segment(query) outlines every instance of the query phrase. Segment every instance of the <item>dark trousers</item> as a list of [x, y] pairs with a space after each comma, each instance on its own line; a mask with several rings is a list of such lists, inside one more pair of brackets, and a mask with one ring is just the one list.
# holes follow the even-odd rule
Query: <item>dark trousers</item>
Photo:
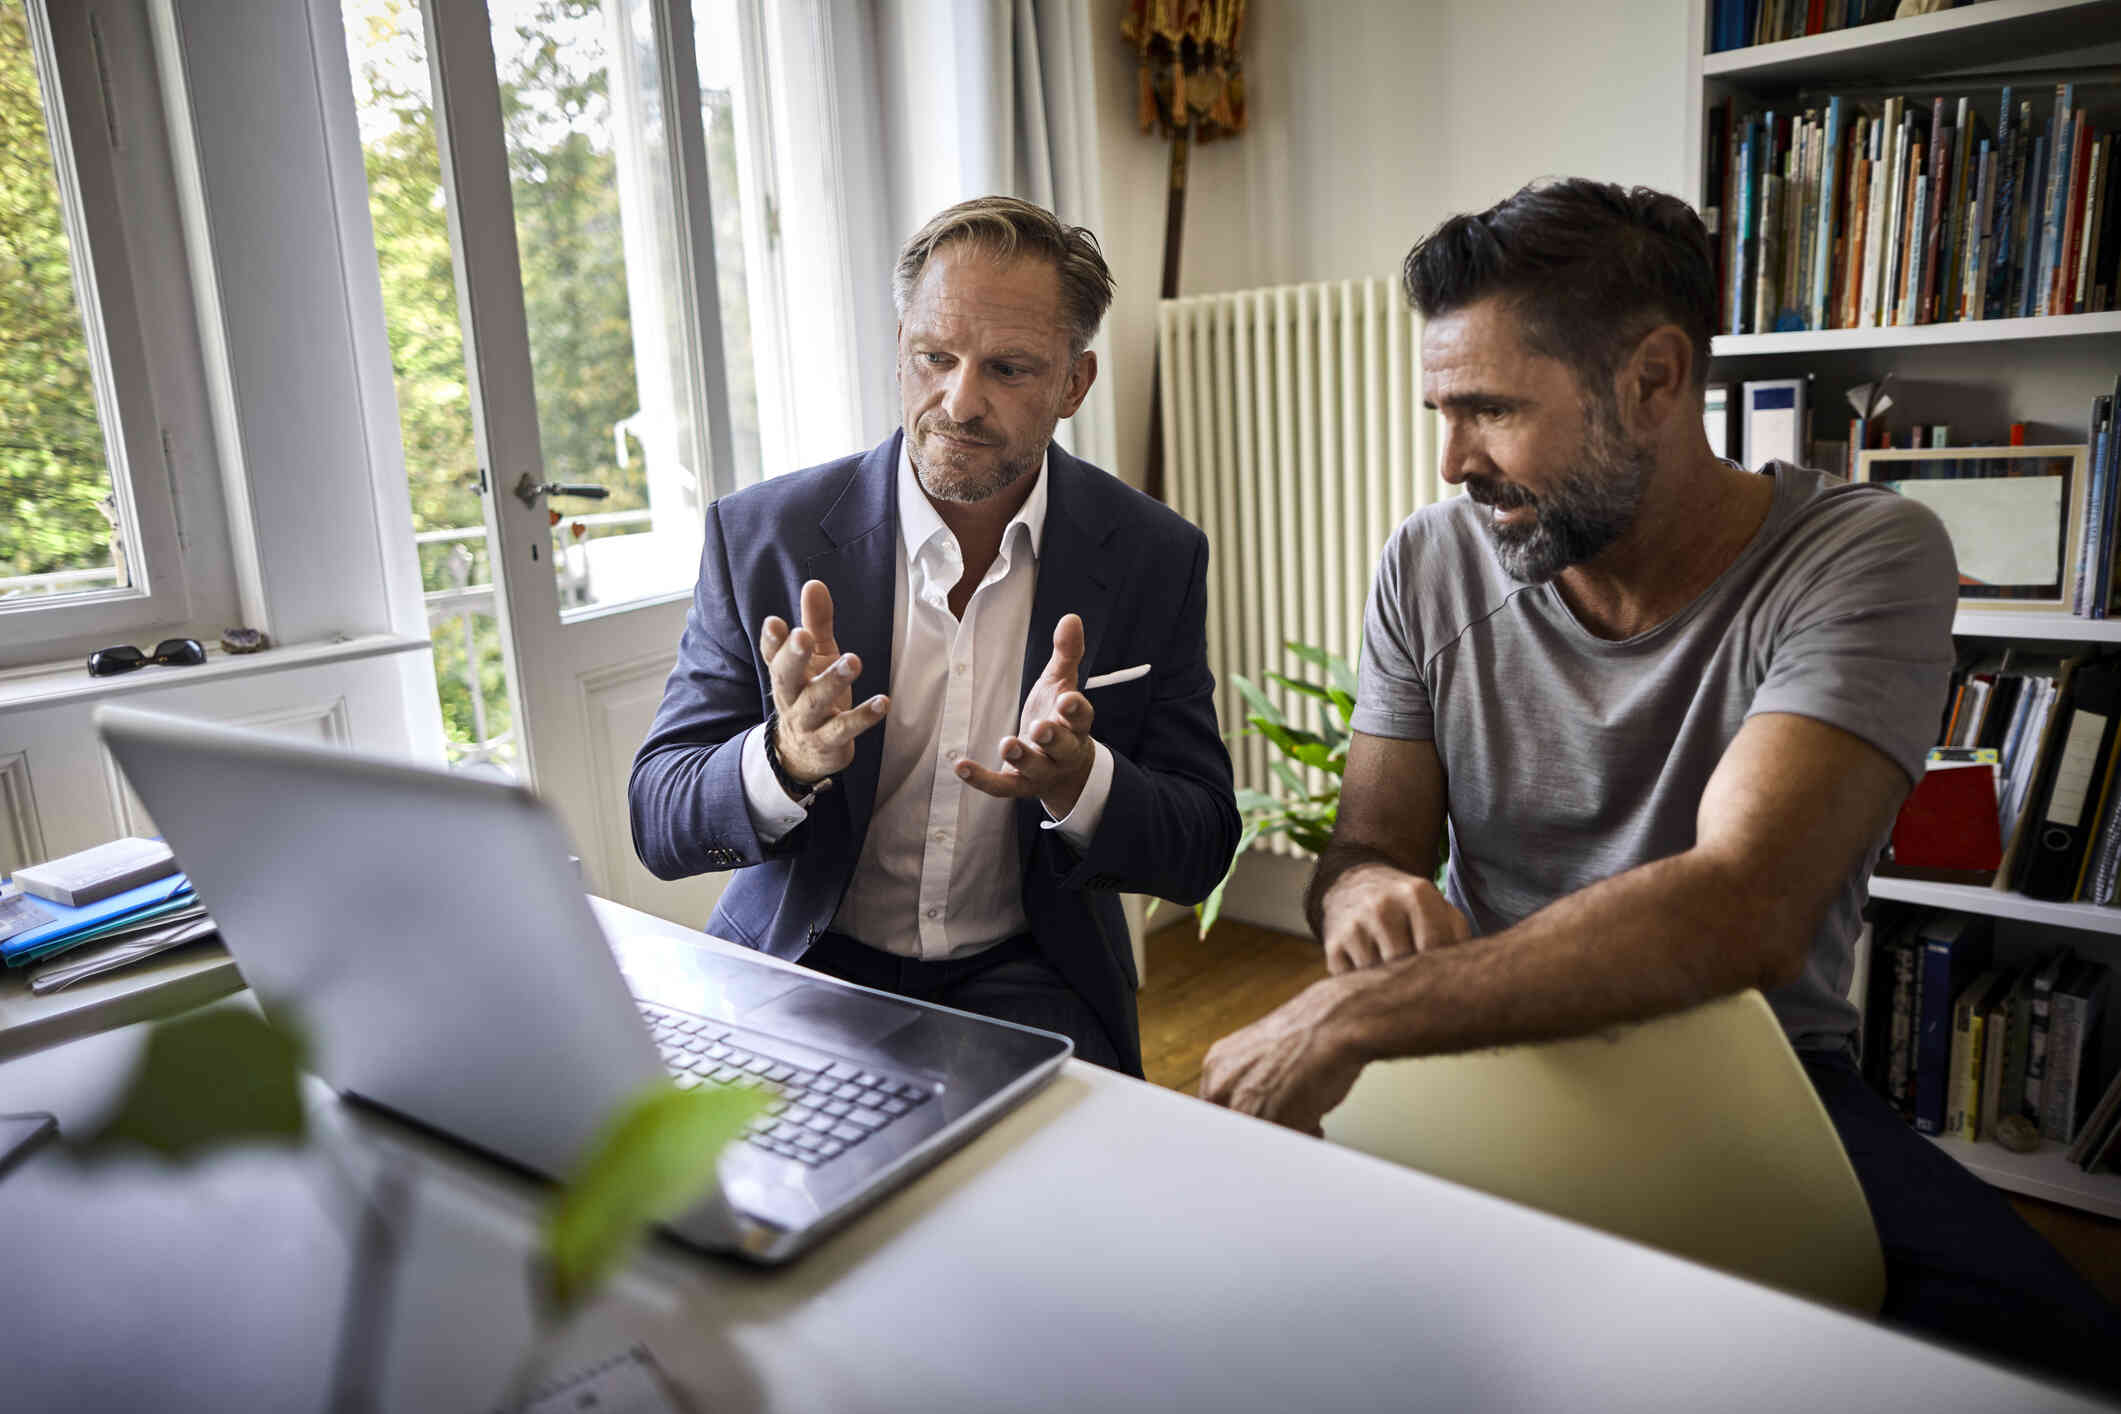
[[1887, 1293], [1881, 1317], [1887, 1323], [2041, 1375], [2121, 1395], [2121, 1316], [2015, 1213], [2002, 1196], [1915, 1130], [1867, 1084], [1847, 1053], [1798, 1053], [1835, 1126], [1872, 1210], [1887, 1267]]
[[1118, 1052], [1097, 1016], [1043, 956], [1030, 934], [1020, 934], [968, 958], [932, 961], [903, 957], [877, 949], [847, 936], [829, 932], [819, 936], [799, 960], [805, 966], [847, 982], [997, 1019], [1064, 1034], [1074, 1042], [1076, 1057], [1108, 1069], [1121, 1070]]

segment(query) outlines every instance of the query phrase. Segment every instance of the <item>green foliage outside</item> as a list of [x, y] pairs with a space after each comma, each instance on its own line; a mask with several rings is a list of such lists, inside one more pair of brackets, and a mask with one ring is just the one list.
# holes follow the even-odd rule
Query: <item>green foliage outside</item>
[[92, 377], [33, 56], [21, 7], [0, 8], [0, 506], [0, 576], [25, 576], [111, 565], [109, 526], [97, 503], [110, 495], [111, 484]]

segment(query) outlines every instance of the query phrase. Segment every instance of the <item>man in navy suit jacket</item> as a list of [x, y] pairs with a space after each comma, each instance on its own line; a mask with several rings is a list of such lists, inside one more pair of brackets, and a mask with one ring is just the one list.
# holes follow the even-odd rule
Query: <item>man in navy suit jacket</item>
[[848, 980], [1070, 1035], [1084, 1059], [1140, 1074], [1132, 953], [1117, 891], [1196, 902], [1222, 878], [1240, 834], [1228, 755], [1218, 732], [1205, 649], [1206, 537], [1168, 509], [1050, 444], [1055, 423], [1078, 408], [1097, 372], [1088, 345], [1110, 300], [1111, 281], [1092, 236], [1025, 202], [989, 197], [946, 210], [907, 243], [896, 272], [903, 429], [870, 451], [750, 487], [710, 507], [695, 601], [659, 714], [635, 761], [629, 793], [636, 850], [659, 878], [736, 868], [708, 930]]

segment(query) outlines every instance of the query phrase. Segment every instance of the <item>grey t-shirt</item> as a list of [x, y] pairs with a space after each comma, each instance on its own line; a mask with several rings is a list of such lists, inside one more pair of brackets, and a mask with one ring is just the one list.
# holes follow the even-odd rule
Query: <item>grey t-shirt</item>
[[[1600, 640], [1578, 622], [1552, 585], [1528, 586], [1505, 575], [1467, 497], [1427, 507], [1400, 525], [1383, 552], [1368, 604], [1355, 729], [1376, 737], [1434, 741], [1447, 776], [1451, 848], [1447, 893], [1481, 935], [1504, 930], [1551, 902], [1622, 871], [1691, 848], [1703, 789], [1743, 722], [1754, 713], [1794, 713], [1824, 721], [1871, 743], [1916, 779], [1935, 736], [1952, 661], [1957, 569], [1948, 537], [1932, 512], [1887, 490], [1776, 462], [1773, 506], [1751, 543], [1711, 586], [1669, 622], [1624, 642]], [[1845, 998], [1872, 856], [1849, 872], [1815, 937], [1803, 975], [1768, 998], [1795, 1046], [1836, 1049], [1858, 1029], [1858, 1011]]]

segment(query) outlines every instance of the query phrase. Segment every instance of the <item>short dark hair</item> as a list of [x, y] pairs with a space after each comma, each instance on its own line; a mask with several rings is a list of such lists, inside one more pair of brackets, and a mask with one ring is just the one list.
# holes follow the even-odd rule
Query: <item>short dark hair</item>
[[1576, 178], [1558, 178], [1529, 184], [1483, 213], [1450, 216], [1410, 251], [1401, 270], [1406, 297], [1423, 318], [1436, 318], [1498, 295], [1508, 301], [1530, 349], [1569, 365], [1602, 392], [1645, 334], [1662, 323], [1676, 324], [1694, 343], [1693, 377], [1697, 386], [1705, 386], [1716, 311], [1714, 260], [1707, 228], [1689, 204], [1664, 192]]
[[970, 242], [1000, 260], [1033, 255], [1053, 262], [1059, 276], [1062, 313], [1068, 324], [1071, 354], [1081, 355], [1095, 336], [1112, 299], [1114, 283], [1095, 236], [1085, 228], [1066, 225], [1047, 209], [1015, 198], [989, 195], [956, 204], [935, 216], [903, 246], [894, 272], [893, 297], [898, 314], [902, 317], [929, 258], [941, 247], [960, 241]]

